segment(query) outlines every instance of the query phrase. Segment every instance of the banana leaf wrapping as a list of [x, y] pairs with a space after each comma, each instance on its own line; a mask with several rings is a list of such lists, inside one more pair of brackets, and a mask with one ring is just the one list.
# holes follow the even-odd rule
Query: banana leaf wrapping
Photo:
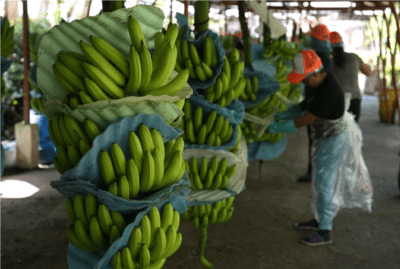
[[[125, 117], [132, 117], [139, 114], [156, 115], [160, 116], [164, 121], [169, 123], [174, 127], [178, 126], [183, 115], [183, 113], [181, 109], [173, 103], [181, 99], [189, 98], [193, 91], [187, 83], [178, 94], [174, 96], [153, 96], [149, 95], [143, 96], [131, 96], [120, 99], [99, 101], [79, 106], [73, 110], [68, 106], [57, 100], [49, 100], [45, 103], [43, 113], [49, 118], [58, 113], [67, 114], [82, 122], [89, 118], [95, 122], [101, 129], [104, 129], [111, 124], [119, 121]], [[169, 80], [171, 80], [178, 74], [175, 70], [174, 73]]]
[[243, 121], [244, 115], [244, 108], [242, 103], [236, 99], [227, 107], [223, 108], [216, 104], [214, 104], [205, 99], [204, 97], [196, 92], [188, 99], [190, 99], [192, 110], [192, 115], [196, 108], [200, 105], [203, 109], [203, 123], [207, 119], [209, 115], [213, 110], [217, 110], [217, 116], [222, 115], [227, 118], [234, 131], [230, 140], [226, 143], [218, 147], [217, 146], [213, 146], [194, 144], [185, 144], [185, 149], [193, 148], [197, 148], [219, 150], [227, 150], [235, 145], [237, 141], [238, 137], [237, 126]]
[[[153, 205], [138, 211], [130, 213], [131, 215], [136, 215], [133, 222], [126, 227], [120, 238], [115, 241], [106, 251], [88, 252], [82, 250], [76, 247], [71, 243], [69, 243], [67, 258], [69, 268], [92, 269], [111, 269], [111, 261], [114, 254], [119, 250], [121, 250], [128, 245], [129, 240], [131, 233], [134, 228], [139, 226], [142, 219], [152, 207]], [[186, 196], [189, 191], [187, 188], [184, 191], [171, 193], [164, 199], [154, 204], [160, 211], [166, 203], [171, 203], [173, 208], [181, 214], [187, 210], [186, 201]]]
[[60, 180], [50, 182], [51, 186], [67, 197], [74, 197], [78, 193], [86, 194], [90, 192], [96, 195], [100, 202], [106, 204], [109, 210], [117, 210], [121, 212], [128, 212], [145, 208], [153, 205], [169, 196], [172, 193], [178, 193], [183, 192], [190, 187], [190, 181], [186, 172], [181, 180], [174, 184], [159, 190], [149, 196], [143, 197], [137, 200], [126, 200], [112, 194], [107, 191], [99, 189], [98, 186], [102, 184], [102, 177], [100, 172], [99, 159], [100, 152], [104, 149], [111, 153], [111, 144], [116, 142], [122, 149], [127, 159], [130, 155], [128, 145], [129, 133], [133, 131], [138, 134], [139, 127], [143, 122], [150, 130], [154, 128], [158, 130], [164, 138], [164, 143], [177, 138], [182, 134], [179, 129], [175, 129], [164, 122], [159, 116], [140, 114], [135, 117], [127, 117], [117, 123], [112, 124], [101, 134], [94, 139], [92, 148], [82, 157], [77, 166], [67, 171], [62, 175]]
[[247, 148], [245, 140], [241, 139], [237, 156], [232, 153], [220, 150], [200, 149], [185, 149], [183, 153], [183, 159], [188, 161], [194, 157], [197, 161], [197, 162], [200, 167], [201, 158], [204, 156], [209, 160], [215, 156], [217, 156], [219, 160], [226, 159], [228, 162], [228, 166], [236, 164], [237, 168], [236, 173], [232, 178], [231, 177], [225, 190], [214, 190], [208, 189], [196, 190], [192, 190], [187, 197], [187, 205], [190, 206], [213, 203], [231, 197], [229, 196], [240, 194], [245, 188], [245, 182], [247, 171], [248, 162], [247, 159]]
[[195, 80], [191, 78], [189, 78], [188, 82], [191, 87], [195, 90], [200, 89], [205, 89], [212, 85], [216, 83], [216, 79], [222, 72], [222, 68], [224, 63], [223, 58], [225, 56], [225, 52], [221, 41], [217, 33], [210, 30], [205, 31], [198, 39], [192, 40], [189, 35], [189, 31], [188, 18], [182, 14], [178, 13], [177, 12], [176, 17], [179, 28], [186, 26], [186, 30], [183, 36], [183, 40], [187, 40], [189, 44], [193, 43], [197, 50], [200, 56], [201, 54], [202, 56], [204, 43], [206, 37], [209, 36], [213, 39], [216, 49], [218, 60], [216, 66], [212, 67], [214, 74], [213, 78], [208, 79], [204, 81]]
[[260, 142], [255, 142], [251, 143], [248, 147], [248, 161], [250, 162], [256, 159], [264, 161], [269, 161], [274, 159], [280, 156], [284, 151], [286, 147], [287, 143], [287, 138], [286, 133], [283, 133], [283, 137], [282, 138], [279, 142], [272, 144], [266, 141]]

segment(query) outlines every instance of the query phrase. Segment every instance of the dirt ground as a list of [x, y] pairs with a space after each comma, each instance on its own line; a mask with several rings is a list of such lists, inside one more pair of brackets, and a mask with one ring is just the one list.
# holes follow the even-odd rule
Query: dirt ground
[[[299, 244], [298, 240], [310, 232], [295, 230], [292, 226], [294, 222], [312, 219], [310, 208], [311, 197], [311, 183], [297, 183], [296, 179], [306, 171], [307, 147], [307, 140], [305, 127], [297, 133], [289, 135], [287, 149], [276, 162], [267, 162], [262, 165], [261, 178], [259, 172], [259, 162], [255, 161], [249, 164], [245, 191], [236, 196], [234, 204], [235, 209], [233, 217], [229, 222], [210, 226], [208, 230], [208, 239], [206, 249], [206, 258], [217, 268], [231, 269], [248, 268], [257, 269], [282, 268], [365, 269], [400, 269], [400, 213], [400, 198], [397, 183], [397, 174], [399, 167], [400, 133], [398, 126], [390, 126], [380, 123], [378, 119], [378, 102], [376, 98], [364, 97], [362, 105], [362, 115], [360, 124], [364, 137], [363, 154], [372, 179], [374, 190], [374, 201], [372, 214], [355, 208], [341, 210], [335, 219], [332, 234], [333, 244], [319, 247], [310, 247]], [[50, 187], [50, 181], [59, 179], [59, 174], [53, 169], [29, 171], [7, 171], [2, 181], [14, 179], [30, 182], [41, 190], [30, 197], [22, 199], [2, 199], [1, 238], [1, 256], [2, 268], [13, 269], [27, 268], [32, 269], [47, 268], [68, 269], [66, 257], [68, 242], [66, 231], [70, 224], [65, 209], [65, 198]], [[163, 269], [202, 269], [199, 259], [198, 243], [200, 238], [199, 230], [194, 228], [191, 223], [182, 220], [180, 230], [183, 235], [183, 243], [178, 252], [168, 259]]]

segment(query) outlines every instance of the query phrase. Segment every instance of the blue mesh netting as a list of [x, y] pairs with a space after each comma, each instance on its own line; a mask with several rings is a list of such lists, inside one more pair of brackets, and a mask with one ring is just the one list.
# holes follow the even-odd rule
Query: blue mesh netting
[[218, 147], [217, 146], [213, 146], [194, 144], [185, 144], [185, 149], [194, 148], [198, 148], [218, 150], [226, 150], [231, 147], [235, 146], [237, 139], [238, 134], [237, 130], [237, 126], [243, 121], [244, 115], [244, 107], [242, 103], [236, 99], [227, 107], [223, 108], [216, 104], [214, 104], [203, 98], [205, 97], [195, 92], [190, 98], [192, 110], [192, 114], [199, 105], [203, 108], [203, 119], [206, 119], [213, 110], [217, 110], [217, 116], [222, 115], [229, 120], [230, 123], [234, 130], [231, 139], [226, 143]]
[[183, 40], [187, 40], [189, 44], [193, 43], [197, 50], [200, 56], [203, 54], [203, 47], [206, 36], [210, 36], [213, 40], [216, 48], [218, 59], [217, 65], [212, 68], [214, 72], [214, 77], [210, 79], [203, 81], [195, 80], [191, 78], [188, 79], [188, 83], [193, 90], [201, 89], [205, 89], [212, 85], [216, 83], [216, 78], [222, 73], [223, 61], [223, 57], [225, 56], [225, 52], [221, 41], [218, 35], [214, 32], [210, 30], [205, 31], [198, 39], [192, 40], [189, 35], [189, 31], [190, 31], [187, 17], [182, 14], [178, 13], [176, 15], [177, 22], [180, 28], [183, 26], [187, 26], [185, 32], [183, 36]]
[[283, 135], [282, 139], [278, 142], [274, 144], [272, 144], [266, 141], [262, 142], [255, 142], [251, 143], [248, 147], [248, 159], [249, 163], [255, 159], [266, 161], [272, 160], [278, 157], [282, 154], [286, 147], [287, 142], [287, 138], [286, 133], [283, 133]]
[[249, 108], [257, 106], [260, 104], [273, 93], [279, 90], [280, 89], [280, 85], [276, 79], [268, 76], [266, 73], [259, 71], [254, 71], [249, 68], [246, 67], [243, 72], [244, 76], [244, 77], [248, 77], [253, 78], [251, 77], [257, 76], [259, 83], [259, 90], [256, 96], [258, 96], [257, 97], [256, 101], [242, 101], [243, 104], [246, 109]]
[[[90, 268], [99, 269], [111, 269], [111, 260], [113, 256], [118, 250], [122, 250], [128, 244], [131, 232], [136, 227], [140, 226], [140, 222], [143, 217], [153, 206], [149, 207], [139, 212], [135, 212], [137, 214], [133, 222], [128, 225], [119, 239], [117, 239], [109, 249], [105, 251], [91, 252], [87, 252], [80, 249], [69, 243], [68, 254], [67, 259], [69, 268], [74, 269]], [[160, 210], [161, 210], [167, 202], [170, 202], [175, 210], [177, 210], [180, 214], [187, 210], [186, 199], [186, 195], [190, 192], [190, 188], [181, 193], [172, 193], [167, 200], [160, 201], [154, 205]]]
[[128, 141], [129, 133], [133, 131], [138, 134], [139, 127], [143, 122], [150, 129], [157, 128], [164, 138], [164, 143], [181, 136], [180, 129], [175, 129], [167, 124], [157, 115], [152, 115], [140, 114], [135, 117], [127, 117], [117, 123], [111, 125], [100, 135], [95, 138], [92, 148], [84, 155], [76, 167], [67, 171], [62, 175], [60, 180], [51, 182], [51, 186], [56, 189], [65, 196], [73, 197], [78, 193], [87, 193], [92, 192], [97, 195], [98, 199], [102, 202], [108, 205], [110, 210], [118, 210], [123, 212], [146, 207], [169, 195], [169, 193], [178, 191], [187, 188], [190, 184], [189, 178], [186, 172], [182, 180], [155, 193], [140, 200], [126, 200], [113, 195], [107, 191], [101, 190], [96, 187], [102, 183], [98, 157], [101, 151], [105, 149], [110, 153], [112, 143], [115, 142], [120, 146], [128, 160], [129, 155]]
[[1, 61], [1, 75], [9, 69], [12, 63], [11, 61], [6, 58], [5, 58], [1, 56], [0, 55]]

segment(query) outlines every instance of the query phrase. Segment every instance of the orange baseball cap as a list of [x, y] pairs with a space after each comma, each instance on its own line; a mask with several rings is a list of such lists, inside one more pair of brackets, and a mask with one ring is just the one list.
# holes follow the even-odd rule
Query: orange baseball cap
[[299, 83], [300, 82], [304, 79], [310, 74], [322, 68], [323, 68], [322, 62], [315, 51], [311, 50], [303, 50], [295, 56], [293, 61], [294, 65], [294, 67], [292, 71], [288, 74], [287, 79], [290, 83], [295, 84]]
[[326, 25], [322, 24], [320, 24], [311, 29], [312, 30], [311, 35], [317, 39], [323, 41], [329, 41], [330, 39], [330, 33]]
[[332, 48], [339, 47], [343, 47], [343, 41], [341, 36], [338, 32], [334, 31], [330, 33], [330, 40], [331, 46]]

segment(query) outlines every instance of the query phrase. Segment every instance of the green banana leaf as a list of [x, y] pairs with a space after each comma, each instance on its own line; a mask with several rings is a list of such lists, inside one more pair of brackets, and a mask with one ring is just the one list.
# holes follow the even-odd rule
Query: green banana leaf
[[63, 23], [54, 27], [42, 36], [38, 51], [38, 63], [37, 76], [38, 84], [48, 100], [61, 100], [68, 92], [64, 91], [55, 78], [52, 69], [53, 65], [57, 59], [57, 55], [61, 50], [70, 51], [81, 53], [79, 45], [80, 40], [90, 44], [89, 36], [93, 35], [101, 37], [114, 46], [128, 58], [131, 42], [127, 26], [128, 17], [132, 15], [137, 19], [143, 32], [148, 49], [154, 49], [154, 35], [162, 29], [164, 18], [164, 14], [162, 10], [153, 6], [140, 5], [129, 9], [120, 9], [113, 12], [103, 13], [97, 16], [85, 18], [81, 20], [76, 20], [70, 23]]

